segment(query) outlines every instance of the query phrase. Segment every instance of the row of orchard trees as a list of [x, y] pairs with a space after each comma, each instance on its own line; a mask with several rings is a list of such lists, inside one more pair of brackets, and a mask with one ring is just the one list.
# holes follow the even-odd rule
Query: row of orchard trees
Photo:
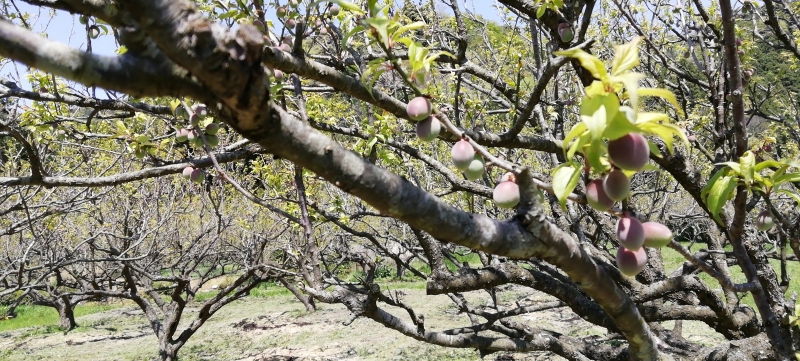
[[[20, 88], [21, 80], [0, 73], [0, 122], [2, 267], [0, 295], [12, 305], [27, 300], [59, 309], [64, 327], [75, 327], [71, 311], [78, 302], [116, 298], [132, 300], [145, 312], [159, 341], [159, 359], [173, 360], [181, 346], [217, 310], [265, 281], [287, 286], [310, 311], [317, 302], [344, 303], [356, 317], [366, 317], [394, 332], [442, 347], [475, 348], [483, 354], [501, 351], [550, 351], [568, 359], [658, 359], [661, 354], [690, 359], [790, 359], [800, 348], [800, 335], [790, 273], [800, 255], [799, 171], [800, 105], [797, 101], [800, 24], [795, 3], [775, 2], [551, 1], [500, 0], [501, 22], [489, 22], [459, 2], [307, 1], [202, 2], [182, 1], [69, 1], [28, 3], [76, 15], [91, 40], [111, 36], [120, 47], [116, 56], [99, 56], [36, 36], [26, 15], [5, 6], [0, 19], [0, 55], [7, 68], [33, 67], [25, 76], [33, 89]], [[400, 299], [380, 289], [379, 273], [388, 263], [399, 274], [425, 279], [429, 295], [448, 294], [464, 316], [462, 328], [439, 330]], [[551, 307], [567, 307], [578, 316], [609, 331], [605, 339], [573, 337], [519, 319]], [[555, 304], [529, 305], [522, 302], [471, 304], [461, 294], [481, 290], [497, 300], [508, 283], [556, 296]], [[177, 329], [185, 308], [204, 284], [225, 273], [236, 279], [207, 301], [185, 329]], [[730, 341], [712, 348], [692, 343], [681, 336], [681, 321], [702, 321]], [[688, 260], [678, 269], [665, 269], [661, 246], [668, 238], [668, 245]], [[480, 264], [459, 263], [456, 245], [477, 253]], [[364, 277], [343, 279], [341, 270], [357, 263]], [[690, 251], [679, 240], [702, 241], [704, 247]], [[665, 225], [656, 238], [646, 232], [655, 224]], [[743, 294], [752, 294], [756, 308], [740, 302]], [[675, 320], [675, 329], [665, 329], [660, 322]]]

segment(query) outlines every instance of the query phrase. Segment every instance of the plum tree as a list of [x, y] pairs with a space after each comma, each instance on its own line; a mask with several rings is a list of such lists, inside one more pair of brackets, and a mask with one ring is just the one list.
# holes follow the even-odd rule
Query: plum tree
[[638, 133], [629, 133], [619, 138], [608, 142], [608, 152], [611, 162], [616, 166], [622, 169], [627, 170], [638, 171], [642, 169], [647, 162], [649, 157], [649, 148], [648, 143], [645, 137]]
[[[173, 285], [155, 290], [146, 283], [103, 288], [106, 297], [154, 297], [153, 315], [191, 302], [194, 272], [168, 264], [180, 256], [207, 267], [253, 262], [236, 269], [243, 277], [260, 266], [289, 276], [282, 284], [307, 306], [314, 302], [338, 303], [373, 323], [438, 347], [478, 348], [481, 355], [497, 352], [552, 352], [566, 359], [758, 359], [763, 356], [738, 354], [743, 349], [785, 361], [798, 348], [789, 323], [790, 303], [765, 232], [748, 232], [745, 215], [755, 202], [766, 201], [790, 224], [796, 224], [797, 166], [797, 98], [792, 96], [794, 81], [766, 68], [783, 65], [789, 75], [800, 55], [792, 35], [800, 31], [790, 6], [769, 0], [758, 11], [757, 31], [733, 10], [730, 1], [685, 3], [680, 11], [653, 0], [637, 3], [547, 2], [499, 1], [504, 14], [497, 22], [464, 7], [464, 1], [271, 1], [207, 3], [182, 0], [28, 2], [53, 14], [87, 17], [100, 28], [112, 49], [79, 49], [40, 35], [53, 33], [11, 7], [0, 8], [0, 67], [16, 67], [0, 75], [0, 210], [0, 244], [36, 242], [34, 230], [47, 231], [62, 204], [79, 204], [82, 195], [113, 189], [118, 196], [70, 216], [76, 224], [103, 210], [117, 212], [129, 230], [114, 230], [116, 256], [101, 238], [91, 243], [109, 262], [114, 283], [128, 264], [152, 261], [154, 278]], [[644, 249], [640, 244], [631, 263], [618, 262], [623, 275], [613, 269], [617, 242], [613, 218], [628, 213], [661, 222], [704, 222], [710, 231], [703, 250], [685, 250], [676, 241], [634, 281], [621, 276], [642, 270]], [[184, 225], [204, 227], [213, 222], [257, 226], [267, 222], [287, 227], [274, 252], [250, 251], [216, 260], [181, 252], [207, 249]], [[413, 302], [401, 302], [382, 285], [387, 261], [425, 284], [427, 295], [447, 294], [463, 317], [451, 330], [423, 320]], [[136, 225], [141, 204], [126, 210], [112, 202], [142, 198], [133, 188], [157, 183], [153, 211], [176, 207], [174, 242], [154, 253], [125, 244], [158, 220]], [[0, 267], [0, 295], [47, 288], [51, 275], [29, 276], [24, 252], [14, 259], [4, 247]], [[614, 336], [613, 343], [528, 322], [530, 316], [555, 306]], [[444, 131], [424, 145], [407, 131], [434, 107], [427, 99], [417, 115], [403, 102], [422, 94], [436, 100], [435, 116]], [[158, 335], [160, 359], [172, 361], [185, 335], [145, 312]], [[716, 333], [714, 347], [693, 343], [677, 321], [704, 322]], [[201, 188], [158, 177], [181, 172], [190, 163], [189, 180], [219, 174]], [[532, 306], [517, 298], [518, 289], [547, 293], [554, 301]], [[196, 105], [206, 104], [225, 134], [216, 139]], [[177, 129], [188, 129], [191, 146], [178, 146], [169, 139]], [[60, 194], [48, 207], [46, 197], [25, 197], [37, 188]], [[793, 228], [777, 235], [798, 255]], [[695, 266], [667, 268], [676, 251]], [[221, 235], [211, 243], [241, 246], [244, 240]], [[349, 280], [339, 270], [358, 265], [363, 273]], [[492, 305], [472, 301], [478, 292], [491, 294]], [[92, 239], [62, 232], [70, 245]], [[487, 180], [497, 172], [513, 174], [495, 184]], [[171, 205], [158, 203], [166, 193], [179, 196]], [[46, 272], [53, 256], [29, 272]], [[751, 306], [739, 301], [746, 291], [756, 300]], [[736, 47], [735, 37], [761, 39]], [[733, 283], [728, 275], [741, 272], [746, 281]], [[247, 293], [244, 284], [232, 283], [231, 291]], [[605, 174], [609, 190], [591, 176]], [[720, 282], [693, 276], [700, 269]], [[259, 208], [259, 213], [238, 212], [245, 205]], [[687, 131], [698, 132], [694, 143], [686, 142]], [[781, 257], [782, 269], [792, 265], [792, 257]], [[769, 155], [761, 144], [779, 144]], [[470, 172], [476, 162], [491, 169]], [[622, 171], [633, 179], [614, 182]], [[664, 233], [650, 238], [644, 239], [667, 242]], [[676, 321], [674, 330], [664, 328], [664, 321]], [[466, 253], [470, 260], [452, 268]], [[446, 157], [449, 146], [456, 172]], [[80, 263], [66, 252], [65, 262]], [[753, 67], [765, 76], [747, 75]], [[248, 228], [255, 238], [266, 236]]]
[[427, 142], [435, 139], [439, 136], [441, 129], [441, 124], [436, 117], [431, 116], [415, 124], [415, 130], [418, 137], [422, 140]]
[[475, 150], [471, 144], [465, 139], [461, 139], [455, 143], [451, 150], [451, 157], [454, 164], [456, 168], [463, 171], [467, 169], [475, 156]]
[[643, 247], [636, 250], [631, 250], [624, 247], [621, 247], [617, 250], [616, 261], [619, 271], [629, 277], [634, 277], [645, 268], [648, 260], [646, 251]]
[[604, 177], [602, 183], [602, 187], [606, 195], [613, 201], [621, 201], [626, 198], [627, 198], [630, 192], [630, 180], [622, 170], [618, 169], [614, 169]]
[[619, 241], [622, 246], [630, 250], [638, 250], [643, 246], [645, 239], [645, 231], [641, 223], [634, 217], [627, 213], [618, 219], [616, 230], [616, 234]]
[[425, 97], [419, 96], [414, 98], [407, 104], [406, 111], [408, 115], [412, 120], [416, 121], [420, 121], [424, 120], [430, 116], [432, 112], [432, 105], [429, 99]]
[[645, 222], [641, 224], [644, 232], [644, 246], [648, 247], [659, 248], [667, 245], [671, 240], [673, 235], [671, 230], [666, 226], [660, 223], [651, 221], [649, 222]]
[[614, 204], [614, 200], [609, 197], [606, 193], [603, 186], [603, 179], [596, 179], [589, 182], [586, 187], [586, 195], [587, 201], [591, 207], [599, 211], [605, 211], [611, 208]]

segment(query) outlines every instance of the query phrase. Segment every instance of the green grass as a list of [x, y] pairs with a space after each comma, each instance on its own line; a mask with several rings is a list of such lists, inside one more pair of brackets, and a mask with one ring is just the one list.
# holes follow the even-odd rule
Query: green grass
[[[43, 326], [49, 330], [46, 333], [58, 331], [59, 319], [58, 313], [54, 308], [34, 305], [21, 305], [16, 309], [17, 317], [10, 319], [0, 321], [0, 332], [18, 329]], [[123, 307], [119, 304], [89, 303], [77, 305], [74, 316], [78, 317]]]
[[[669, 274], [687, 260], [676, 251], [665, 247], [661, 249], [662, 251], [662, 256], [665, 269], [668, 275]], [[745, 277], [738, 265], [729, 267], [733, 281], [737, 283], [745, 282]], [[720, 282], [702, 271], [699, 275], [700, 279], [707, 283], [713, 289], [721, 289]], [[787, 274], [794, 275], [800, 274], [800, 263], [791, 261], [787, 263]], [[785, 295], [790, 296], [793, 291], [800, 293], [800, 280], [793, 279], [789, 286]], [[741, 298], [741, 302], [756, 309], [752, 295], [749, 293]], [[780, 261], [771, 259], [770, 262], [778, 277], [780, 277]], [[695, 244], [692, 251], [694, 251], [706, 245], [700, 244]], [[732, 246], [728, 245], [725, 249], [727, 251], [732, 251]]]

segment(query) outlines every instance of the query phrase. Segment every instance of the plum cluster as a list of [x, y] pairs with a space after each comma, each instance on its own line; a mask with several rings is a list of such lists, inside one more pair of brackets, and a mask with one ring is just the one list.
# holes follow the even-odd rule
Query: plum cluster
[[641, 223], [638, 219], [627, 213], [626, 213], [617, 221], [616, 234], [621, 246], [617, 252], [616, 260], [619, 270], [626, 275], [632, 277], [643, 270], [647, 262], [647, 254], [644, 247], [660, 248], [668, 244], [672, 238], [672, 233], [669, 228], [657, 222], [647, 222]]
[[193, 166], [187, 166], [182, 172], [182, 176], [186, 179], [199, 184], [203, 182], [205, 178], [205, 173], [202, 169], [191, 167]]
[[[286, 5], [276, 7], [276, 14], [277, 18], [282, 21], [286, 29], [293, 30], [300, 24], [305, 24], [307, 19], [301, 15], [299, 9], [299, 2], [296, 0], [289, 0]], [[338, 16], [341, 10], [339, 6], [329, 2], [327, 7], [319, 17], [308, 19], [314, 22], [308, 21], [309, 25], [304, 34], [306, 36], [316, 33], [318, 35], [325, 35], [329, 34], [329, 29], [325, 22], [326, 17], [334, 17]], [[266, 32], [266, 26], [259, 20], [254, 20], [253, 25], [263, 32]], [[280, 47], [283, 49], [283, 43]]]
[[220, 128], [219, 122], [212, 122], [202, 126], [202, 121], [205, 120], [208, 114], [207, 108], [203, 104], [198, 104], [188, 110], [183, 105], [179, 105], [174, 109], [175, 116], [180, 119], [189, 120], [192, 126], [186, 128], [181, 128], [176, 131], [176, 141], [181, 142], [187, 142], [196, 147], [203, 147], [203, 141], [199, 132], [202, 131], [209, 146], [214, 147], [218, 145], [220, 140], [217, 134]]
[[[406, 107], [406, 111], [410, 119], [416, 122], [416, 134], [420, 140], [428, 142], [437, 138], [441, 131], [442, 125], [433, 113], [433, 107], [429, 98], [422, 96], [418, 96], [409, 101]], [[479, 179], [484, 173], [486, 166], [484, 158], [476, 152], [474, 148], [465, 137], [454, 144], [451, 150], [451, 158], [456, 168], [463, 172], [464, 176], [471, 181]], [[506, 173], [497, 185], [493, 192], [493, 199], [499, 208], [512, 208], [518, 204], [520, 195], [513, 173]]]
[[644, 168], [649, 158], [649, 147], [646, 139], [639, 133], [630, 133], [618, 139], [608, 142], [608, 156], [614, 168], [602, 178], [593, 180], [587, 185], [586, 195], [588, 204], [599, 211], [606, 211], [612, 207], [615, 202], [624, 200], [630, 193], [630, 180], [624, 171], [638, 171]]

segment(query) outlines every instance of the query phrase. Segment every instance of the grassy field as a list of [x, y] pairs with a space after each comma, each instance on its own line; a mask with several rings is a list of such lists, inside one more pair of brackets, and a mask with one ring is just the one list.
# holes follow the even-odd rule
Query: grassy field
[[[320, 304], [318, 312], [308, 313], [287, 289], [273, 284], [265, 284], [253, 290], [250, 296], [227, 306], [209, 320], [181, 351], [181, 361], [222, 360], [250, 361], [286, 359], [281, 357], [295, 357], [299, 360], [481, 360], [476, 351], [467, 349], [448, 349], [419, 342], [382, 327], [369, 319], [358, 319], [349, 326], [342, 324], [351, 318], [349, 311], [341, 305]], [[58, 326], [58, 315], [54, 309], [40, 306], [19, 306], [17, 318], [0, 321], [0, 359], [12, 361], [33, 360], [119, 360], [142, 361], [151, 359], [155, 354], [157, 341], [141, 311], [128, 301], [107, 304], [83, 303], [76, 308], [78, 328], [66, 334]], [[469, 321], [457, 310], [446, 296], [426, 296], [424, 282], [411, 279], [381, 282], [382, 289], [401, 290], [407, 295], [403, 299], [423, 315], [430, 330], [442, 330], [452, 327], [469, 325]], [[531, 315], [519, 316], [521, 321], [574, 336], [603, 335], [606, 331], [579, 319], [567, 307]], [[684, 336], [693, 341], [713, 345], [723, 339], [701, 322], [684, 322]], [[527, 300], [534, 303], [553, 301], [552, 297], [519, 286], [504, 294], [500, 301]], [[677, 252], [664, 247], [662, 254], [668, 273], [685, 261]], [[515, 355], [520, 360], [560, 360], [557, 356], [544, 352]], [[214, 291], [201, 292], [185, 314], [189, 320], [197, 310], [199, 303], [213, 296]], [[465, 295], [471, 303], [486, 303], [486, 292], [470, 292]], [[800, 274], [800, 264], [793, 262], [789, 264], [789, 273]], [[743, 276], [736, 268], [732, 268], [734, 281], [743, 281]], [[402, 311], [388, 306], [387, 310], [402, 318], [407, 315]], [[720, 286], [710, 277], [700, 274], [713, 288]], [[475, 257], [465, 257], [464, 262], [479, 263]], [[746, 295], [742, 301], [752, 306], [752, 297]], [[795, 281], [789, 291], [800, 291]], [[672, 327], [672, 322], [665, 322], [664, 327]], [[350, 277], [359, 277], [356, 269]]]

